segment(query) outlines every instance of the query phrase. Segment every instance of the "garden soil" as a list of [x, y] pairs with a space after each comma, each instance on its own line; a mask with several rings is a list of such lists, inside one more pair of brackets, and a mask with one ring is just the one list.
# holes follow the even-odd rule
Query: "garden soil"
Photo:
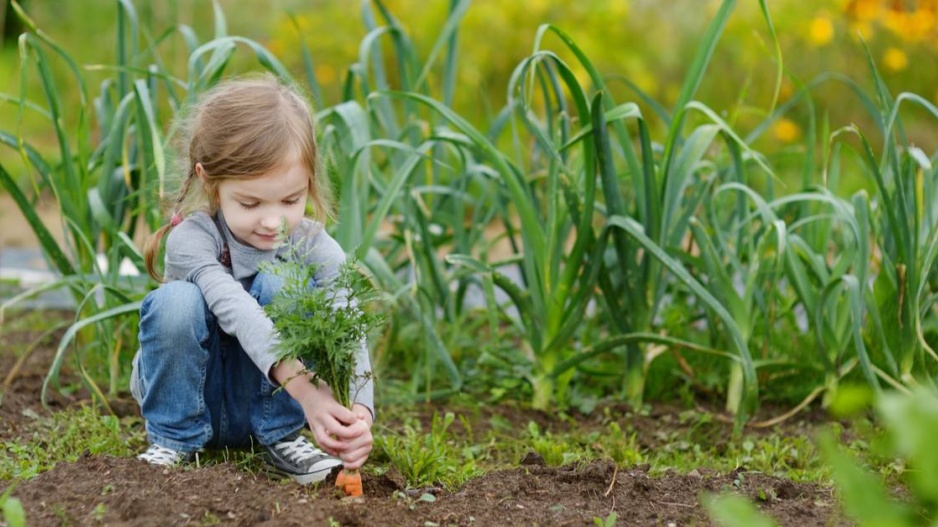
[[[471, 480], [461, 488], [449, 491], [437, 488], [406, 489], [399, 473], [364, 474], [364, 498], [353, 501], [340, 497], [329, 482], [308, 488], [245, 470], [231, 461], [169, 469], [157, 468], [132, 458], [85, 454], [73, 462], [62, 462], [37, 477], [17, 483], [11, 493], [24, 504], [28, 526], [75, 525], [149, 526], [183, 525], [358, 526], [506, 526], [511, 525], [592, 526], [616, 512], [618, 526], [712, 525], [700, 501], [706, 492], [733, 492], [747, 497], [782, 526], [846, 525], [831, 489], [814, 484], [798, 483], [740, 469], [729, 474], [700, 469], [684, 474], [649, 475], [647, 466], [618, 466], [607, 460], [557, 467], [547, 466], [533, 451], [515, 466]], [[88, 401], [86, 396], [53, 394], [46, 409], [38, 401], [43, 378], [54, 352], [57, 339], [54, 335], [33, 351], [4, 391], [0, 413], [0, 442], [11, 442], [30, 434], [35, 422], [53, 412]], [[498, 406], [480, 411], [497, 413], [515, 423], [537, 422], [546, 431], [562, 431], [580, 425], [548, 414]], [[644, 443], [674, 430], [661, 430], [677, 421], [659, 413], [639, 418], [622, 412], [621, 428], [632, 427]], [[17, 355], [39, 335], [6, 330], [0, 338], [0, 375], [5, 376], [15, 364]], [[132, 419], [136, 405], [125, 404], [114, 409]], [[429, 420], [440, 408], [421, 408], [421, 417]], [[582, 427], [599, 427], [589, 416], [582, 416]], [[0, 480], [0, 494], [11, 482]], [[482, 415], [480, 426], [489, 421]], [[394, 429], [396, 423], [382, 423]]]

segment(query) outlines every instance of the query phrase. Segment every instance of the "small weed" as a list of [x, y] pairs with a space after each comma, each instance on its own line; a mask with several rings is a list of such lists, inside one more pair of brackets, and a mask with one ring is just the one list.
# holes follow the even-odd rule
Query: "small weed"
[[434, 494], [427, 492], [422, 493], [419, 497], [415, 498], [403, 491], [395, 491], [392, 496], [395, 499], [402, 502], [407, 506], [409, 510], [416, 510], [419, 503], [434, 503], [437, 499]]
[[69, 517], [66, 510], [63, 506], [57, 504], [52, 507], [53, 514], [58, 518], [60, 526], [65, 527], [71, 524]]
[[574, 442], [559, 440], [550, 432], [542, 432], [536, 422], [530, 421], [526, 429], [530, 447], [542, 457], [548, 466], [558, 466], [570, 463], [584, 458], [584, 453], [582, 448]]
[[375, 442], [377, 452], [388, 458], [405, 478], [409, 486], [416, 487], [431, 485], [439, 483], [448, 488], [456, 488], [470, 479], [483, 473], [476, 463], [477, 451], [470, 448], [464, 448], [458, 444], [447, 430], [455, 420], [454, 413], [448, 412], [442, 418], [437, 414], [433, 418], [429, 435], [421, 432], [419, 425], [407, 424], [402, 435], [390, 432], [377, 435]]
[[744, 466], [747, 471], [763, 473], [796, 481], [827, 481], [831, 473], [820, 463], [816, 450], [809, 437], [802, 435], [774, 435], [762, 437], [746, 437], [724, 444], [692, 439], [685, 433], [675, 432], [662, 437], [667, 443], [650, 454], [647, 462], [651, 464], [653, 473], [661, 473], [671, 469], [684, 473], [702, 466], [725, 472], [729, 472]]
[[210, 511], [205, 511], [200, 521], [200, 525], [206, 526], [217, 525], [221, 523], [221, 520], [215, 514]]
[[617, 513], [613, 510], [606, 518], [594, 517], [593, 522], [596, 526], [601, 527], [613, 527], [616, 525], [617, 517]]
[[594, 432], [588, 436], [590, 449], [614, 461], [619, 465], [628, 466], [644, 463], [645, 456], [641, 453], [641, 449], [637, 442], [635, 432], [629, 434], [623, 431], [618, 422], [610, 422], [604, 432]]
[[341, 527], [341, 526], [340, 522], [339, 522], [332, 517], [331, 516], [327, 519], [328, 525], [328, 527]]
[[17, 442], [0, 442], [0, 479], [29, 479], [53, 467], [58, 461], [73, 461], [83, 454], [107, 454], [117, 456], [130, 456], [135, 452], [134, 445], [142, 441], [142, 437], [138, 437], [113, 416], [100, 414], [94, 406], [88, 405], [75, 409], [70, 409], [55, 413], [51, 418], [38, 419], [34, 425], [32, 436], [21, 437]]
[[107, 506], [103, 503], [98, 503], [94, 508], [91, 513], [92, 518], [98, 522], [102, 522], [107, 512]]

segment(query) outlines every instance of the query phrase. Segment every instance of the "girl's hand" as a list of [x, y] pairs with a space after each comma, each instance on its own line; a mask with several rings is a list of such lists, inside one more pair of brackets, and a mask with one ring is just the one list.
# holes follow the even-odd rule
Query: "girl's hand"
[[273, 366], [271, 373], [271, 377], [281, 383], [289, 394], [301, 405], [317, 445], [325, 452], [341, 458], [345, 467], [351, 469], [360, 468], [367, 459], [372, 449], [373, 438], [371, 432], [373, 418], [367, 407], [356, 404], [351, 411], [337, 402], [328, 386], [322, 382], [313, 384], [303, 365], [298, 361], [286, 361]]
[[338, 456], [342, 459], [344, 466], [349, 469], [356, 469], [361, 467], [368, 458], [373, 446], [373, 440], [371, 429], [373, 418], [370, 411], [365, 407], [361, 405], [355, 404], [352, 411], [355, 417], [355, 421], [347, 424], [347, 430], [355, 435], [346, 441], [346, 448], [338, 452]]
[[317, 387], [309, 392], [302, 400], [298, 400], [303, 410], [317, 445], [327, 453], [338, 456], [342, 452], [348, 449], [349, 441], [354, 440], [360, 432], [349, 428], [346, 424], [357, 420], [355, 414], [335, 400], [330, 389], [323, 382]]
[[270, 377], [279, 382], [293, 399], [300, 404], [317, 445], [326, 452], [335, 455], [347, 449], [347, 441], [358, 437], [359, 431], [349, 430], [347, 424], [357, 421], [357, 415], [337, 402], [328, 386], [324, 382], [312, 383], [311, 377], [299, 361], [286, 361], [273, 366]]

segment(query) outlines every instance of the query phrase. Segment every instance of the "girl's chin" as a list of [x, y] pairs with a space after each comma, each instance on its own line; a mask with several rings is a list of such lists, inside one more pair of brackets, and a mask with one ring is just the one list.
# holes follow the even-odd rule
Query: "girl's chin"
[[254, 236], [252, 240], [252, 245], [257, 249], [264, 250], [268, 250], [273, 249], [276, 245], [278, 240], [277, 237], [269, 237]]

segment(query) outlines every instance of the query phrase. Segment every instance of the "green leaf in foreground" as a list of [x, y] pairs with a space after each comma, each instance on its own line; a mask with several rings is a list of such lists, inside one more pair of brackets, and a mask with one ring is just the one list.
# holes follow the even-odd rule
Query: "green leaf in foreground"
[[710, 516], [717, 525], [728, 527], [776, 527], [777, 525], [772, 519], [764, 515], [750, 502], [745, 497], [729, 494], [719, 496], [705, 495], [702, 501]]
[[10, 527], [23, 527], [26, 525], [25, 512], [21, 502], [17, 499], [11, 496], [10, 494], [15, 485], [11, 485], [0, 497], [0, 524], [6, 525]]

